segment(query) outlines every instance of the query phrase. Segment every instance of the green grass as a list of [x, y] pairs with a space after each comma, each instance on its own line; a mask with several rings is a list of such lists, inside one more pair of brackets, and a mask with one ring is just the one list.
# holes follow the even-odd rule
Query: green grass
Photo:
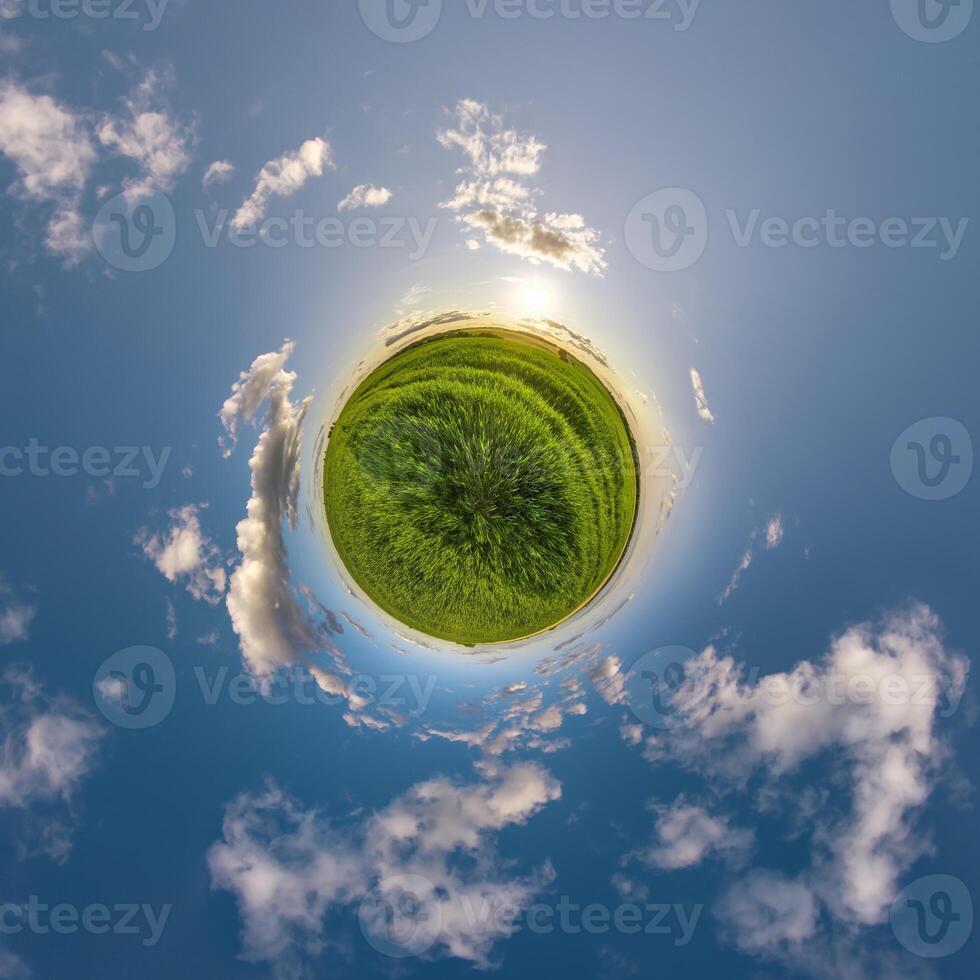
[[632, 438], [619, 407], [595, 375], [569, 354], [528, 335], [500, 330], [457, 331], [419, 342], [384, 362], [351, 395], [330, 433], [324, 463], [325, 511], [335, 548], [354, 580], [374, 602], [401, 622], [429, 635], [468, 645], [519, 639], [552, 627], [587, 602], [601, 588], [619, 563], [631, 533], [637, 508], [637, 472]]

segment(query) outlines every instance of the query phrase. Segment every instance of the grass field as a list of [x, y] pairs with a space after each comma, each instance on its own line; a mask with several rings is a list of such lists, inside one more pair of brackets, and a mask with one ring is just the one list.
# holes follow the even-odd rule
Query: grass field
[[637, 507], [637, 472], [631, 436], [617, 403], [593, 373], [567, 353], [523, 333], [488, 331], [460, 331], [421, 341], [384, 362], [351, 395], [331, 431], [324, 461], [325, 512], [334, 544], [350, 575], [374, 602], [398, 620], [426, 634], [468, 645], [522, 638], [554, 626], [589, 600], [615, 570], [631, 534]]

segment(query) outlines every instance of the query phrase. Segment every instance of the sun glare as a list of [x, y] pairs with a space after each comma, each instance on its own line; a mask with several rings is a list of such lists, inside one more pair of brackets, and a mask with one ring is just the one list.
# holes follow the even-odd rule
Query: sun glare
[[556, 296], [550, 285], [543, 281], [535, 279], [522, 282], [517, 288], [517, 310], [521, 315], [539, 316], [547, 314], [553, 314], [556, 301]]

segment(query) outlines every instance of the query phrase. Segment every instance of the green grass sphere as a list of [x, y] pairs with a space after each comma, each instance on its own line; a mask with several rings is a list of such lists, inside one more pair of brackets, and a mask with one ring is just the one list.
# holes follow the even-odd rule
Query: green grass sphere
[[521, 639], [552, 627], [588, 602], [608, 579], [623, 556], [637, 513], [637, 471], [633, 441], [619, 406], [597, 376], [568, 353], [527, 334], [482, 330], [441, 334], [404, 349], [377, 368], [351, 395], [330, 432], [324, 463], [325, 509], [333, 543], [352, 578], [376, 604], [400, 621], [428, 635], [467, 645]]

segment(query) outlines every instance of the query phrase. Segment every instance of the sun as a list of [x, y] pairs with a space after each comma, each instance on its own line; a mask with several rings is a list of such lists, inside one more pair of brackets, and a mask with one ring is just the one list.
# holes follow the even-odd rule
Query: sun
[[518, 314], [528, 316], [541, 316], [554, 313], [557, 300], [556, 293], [549, 283], [543, 280], [536, 278], [532, 280], [524, 280], [518, 284], [515, 302]]

